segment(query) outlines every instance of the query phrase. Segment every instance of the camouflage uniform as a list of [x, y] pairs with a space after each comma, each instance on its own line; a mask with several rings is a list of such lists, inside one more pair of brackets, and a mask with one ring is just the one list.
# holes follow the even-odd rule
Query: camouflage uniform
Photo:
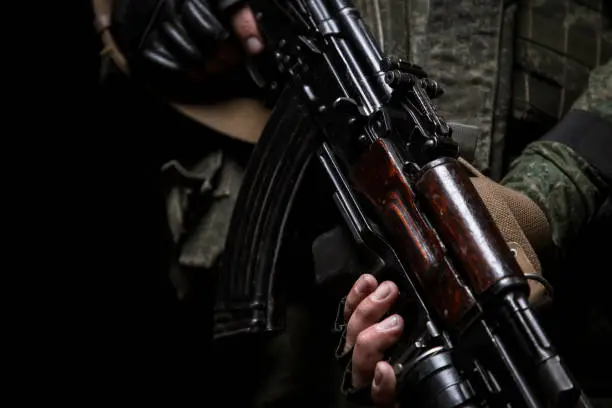
[[552, 141], [539, 141], [531, 144], [526, 148], [521, 157], [514, 162], [510, 172], [502, 179], [502, 184], [513, 189], [523, 192], [540, 206], [548, 217], [551, 229], [553, 243], [560, 248], [567, 246], [573, 237], [577, 235], [588, 221], [592, 219], [602, 205], [609, 194], [609, 187], [603, 178], [593, 167], [566, 145]]
[[[558, 247], [565, 247], [595, 215], [609, 195], [610, 189], [610, 179], [606, 180], [604, 174], [588, 162], [571, 147], [553, 140], [539, 140], [528, 145], [520, 157], [513, 162], [509, 172], [500, 183], [524, 193], [539, 205], [547, 216], [551, 227], [553, 243]], [[572, 110], [580, 110], [593, 113], [608, 121], [612, 121], [612, 61], [594, 71], [587, 89], [573, 105]]]

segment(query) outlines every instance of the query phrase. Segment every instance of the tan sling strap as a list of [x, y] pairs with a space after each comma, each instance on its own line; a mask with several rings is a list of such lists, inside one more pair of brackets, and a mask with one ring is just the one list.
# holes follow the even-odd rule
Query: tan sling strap
[[[254, 144], [258, 141], [269, 118], [271, 111], [263, 106], [259, 101], [247, 98], [238, 98], [214, 104], [189, 105], [168, 101], [169, 105], [185, 116], [201, 124], [230, 137]], [[111, 22], [113, 0], [92, 0], [95, 17], [94, 23], [104, 45], [102, 54], [110, 58], [119, 69], [126, 74], [130, 73], [129, 66], [125, 57], [116, 43], [109, 29]]]
[[[478, 192], [507, 243], [514, 253], [521, 268], [525, 274], [541, 274], [541, 265], [535, 250], [542, 250], [551, 244], [551, 234], [547, 219], [543, 211], [530, 199], [522, 193], [496, 183], [485, 176], [464, 159], [460, 159], [461, 162], [471, 174], [471, 179]], [[529, 280], [531, 291], [530, 301], [535, 306], [543, 305], [549, 301], [544, 285], [534, 280]]]

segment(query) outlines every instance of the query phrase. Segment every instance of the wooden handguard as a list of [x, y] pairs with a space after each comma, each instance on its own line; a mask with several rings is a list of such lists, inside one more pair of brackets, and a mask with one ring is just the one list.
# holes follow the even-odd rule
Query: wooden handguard
[[[530, 199], [522, 193], [496, 183], [485, 176], [465, 160], [459, 160], [469, 172], [473, 183], [504, 238], [514, 253], [523, 273], [542, 274], [541, 265], [537, 253], [549, 246], [552, 242], [548, 221], [543, 211]], [[529, 280], [530, 290], [530, 303], [534, 306], [539, 307], [547, 304], [550, 300], [543, 285], [537, 281]]]

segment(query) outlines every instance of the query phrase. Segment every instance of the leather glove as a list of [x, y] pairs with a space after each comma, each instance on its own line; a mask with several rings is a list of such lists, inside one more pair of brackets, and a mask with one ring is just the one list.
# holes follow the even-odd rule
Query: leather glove
[[114, 6], [113, 25], [113, 34], [127, 58], [132, 76], [174, 100], [191, 103], [212, 102], [237, 96], [257, 97], [260, 92], [246, 71], [244, 62], [246, 54], [255, 54], [263, 48], [254, 18], [248, 8], [236, 2], [222, 5], [226, 11], [221, 12], [216, 1], [198, 0], [121, 0]]

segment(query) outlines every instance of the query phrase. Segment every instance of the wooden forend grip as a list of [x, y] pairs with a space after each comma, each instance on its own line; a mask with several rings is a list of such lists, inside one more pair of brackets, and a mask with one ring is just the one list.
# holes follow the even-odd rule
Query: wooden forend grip
[[461, 329], [469, 324], [475, 303], [474, 299], [446, 256], [436, 232], [423, 217], [422, 212], [418, 207], [416, 194], [402, 169], [401, 161], [392, 144], [380, 137], [360, 158], [352, 169], [351, 176], [355, 183], [355, 187], [376, 209], [383, 223], [389, 231], [392, 245], [404, 265], [411, 270], [427, 297], [433, 308], [444, 320], [447, 325]]
[[416, 188], [430, 220], [447, 248], [452, 252], [455, 263], [474, 293], [481, 301], [507, 290], [523, 290], [528, 294], [528, 285], [517, 262], [466, 172], [457, 160], [449, 158], [442, 158], [425, 165], [416, 184]]

